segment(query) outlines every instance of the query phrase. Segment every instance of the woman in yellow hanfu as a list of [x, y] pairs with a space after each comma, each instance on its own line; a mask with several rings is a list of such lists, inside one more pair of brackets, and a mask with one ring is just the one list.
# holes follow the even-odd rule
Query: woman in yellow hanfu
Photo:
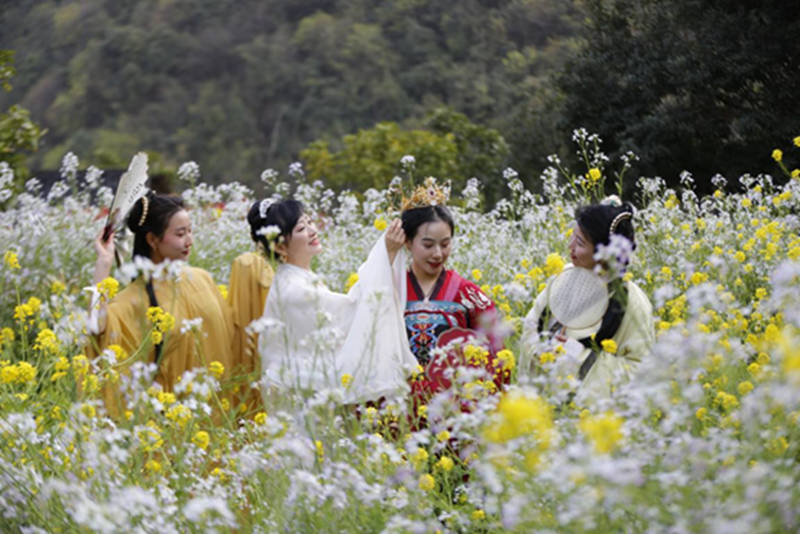
[[227, 300], [233, 315], [233, 341], [231, 375], [239, 392], [236, 403], [244, 403], [247, 409], [261, 409], [259, 388], [250, 386], [260, 378], [260, 358], [257, 348], [257, 335], [247, 328], [253, 321], [262, 317], [267, 297], [275, 272], [266, 257], [264, 236], [259, 231], [265, 226], [266, 214], [272, 199], [265, 199], [254, 203], [248, 212], [247, 220], [251, 230], [251, 236], [258, 250], [244, 253], [235, 258], [231, 266], [228, 296]]
[[[186, 264], [192, 245], [192, 229], [189, 215], [179, 197], [156, 195], [151, 192], [137, 201], [127, 219], [127, 224], [134, 234], [133, 264], [142, 265], [152, 263], [154, 267], [141, 269], [142, 273], [106, 304], [102, 299], [91, 311], [89, 329], [94, 335], [96, 353], [115, 345], [119, 347], [125, 360], [155, 362], [157, 366], [155, 379], [165, 391], [171, 391], [184, 372], [197, 367], [209, 367], [217, 376], [230, 367], [233, 330], [230, 310], [209, 273]], [[109, 276], [114, 256], [113, 234], [106, 241], [101, 234], [95, 241], [97, 256], [94, 274], [95, 284], [101, 284]], [[107, 408], [114, 414], [125, 408], [118, 388], [106, 388], [104, 395]], [[125, 372], [126, 366], [120, 366], [119, 371]]]

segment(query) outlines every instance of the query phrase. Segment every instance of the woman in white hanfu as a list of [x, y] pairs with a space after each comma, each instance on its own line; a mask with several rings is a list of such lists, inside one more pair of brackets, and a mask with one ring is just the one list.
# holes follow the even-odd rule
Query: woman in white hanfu
[[298, 200], [281, 200], [265, 206], [262, 229], [258, 231], [268, 255], [279, 261], [267, 300], [263, 317], [255, 325], [259, 333], [259, 350], [262, 361], [262, 388], [265, 400], [271, 392], [289, 389], [309, 394], [327, 390], [339, 390], [344, 403], [374, 401], [384, 397], [408, 393], [407, 376], [416, 363], [407, 341], [404, 324], [402, 291], [398, 289], [405, 281], [404, 263], [398, 255], [406, 239], [399, 220], [392, 222], [359, 269], [357, 283], [345, 294], [331, 291], [310, 268], [312, 258], [322, 250], [317, 229]]

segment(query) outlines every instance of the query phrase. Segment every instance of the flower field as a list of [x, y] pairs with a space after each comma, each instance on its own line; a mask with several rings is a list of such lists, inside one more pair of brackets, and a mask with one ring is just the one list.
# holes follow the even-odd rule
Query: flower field
[[[194, 532], [492, 532], [795, 532], [800, 526], [800, 172], [783, 167], [783, 152], [800, 151], [800, 137], [773, 153], [780, 181], [765, 174], [729, 179], [714, 177], [715, 194], [698, 199], [689, 173], [682, 175], [682, 190], [670, 190], [660, 178], [641, 178], [627, 195], [637, 203], [635, 258], [627, 274], [649, 295], [656, 315], [657, 343], [628, 383], [617, 385], [613, 398], [582, 407], [569, 400], [577, 381], [553, 354], [520, 354], [521, 322], [546, 280], [564, 267], [574, 209], [617, 181], [628, 163], [607, 161], [596, 138], [579, 131], [575, 139], [585, 155], [587, 171], [573, 175], [554, 158], [541, 177], [541, 193], [529, 192], [510, 168], [502, 175], [508, 186], [506, 199], [486, 212], [476, 181], [451, 196], [457, 230], [449, 266], [479, 284], [495, 300], [513, 331], [506, 344], [512, 385], [500, 395], [491, 394], [492, 382], [467, 373], [457, 376], [455, 388], [412, 412], [406, 399], [390, 399], [384, 407], [355, 409], [336, 405], [337, 391], [321, 391], [311, 398], [271, 398], [254, 410], [227, 400], [218, 362], [184, 375], [174, 393], [161, 392], [150, 379], [154, 369], [138, 361], [124, 378], [108, 363], [113, 353], [87, 359], [85, 325], [94, 257], [91, 241], [102, 228], [113, 191], [97, 186], [97, 169], [78, 182], [75, 157], [65, 158], [62, 182], [42, 196], [33, 182], [13, 193], [8, 167], [0, 167], [7, 207], [0, 222], [3, 262], [0, 270], [0, 515], [4, 530], [31, 532]], [[314, 266], [333, 289], [343, 290], [390, 217], [390, 190], [337, 194], [301, 179], [295, 195], [315, 212], [325, 249]], [[232, 258], [252, 248], [244, 216], [255, 197], [289, 190], [274, 172], [265, 172], [263, 192], [235, 184], [193, 184], [182, 193], [191, 208], [195, 239], [190, 263], [210, 271], [219, 284], [226, 284]], [[107, 414], [98, 394], [108, 381], [126, 387], [130, 401], [121, 415]], [[138, 268], [127, 264], [113, 273], [122, 286]], [[471, 399], [473, 410], [463, 413], [454, 397]], [[116, 285], [108, 281], [102, 290], [113, 293]]]

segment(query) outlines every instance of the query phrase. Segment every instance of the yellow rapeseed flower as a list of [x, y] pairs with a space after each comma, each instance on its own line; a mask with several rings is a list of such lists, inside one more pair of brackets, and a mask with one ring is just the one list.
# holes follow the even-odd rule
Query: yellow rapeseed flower
[[196, 432], [192, 439], [192, 443], [201, 449], [205, 450], [208, 446], [210, 442], [210, 437], [207, 431], [200, 431]]
[[12, 270], [17, 270], [21, 269], [21, 267], [18, 260], [18, 256], [16, 252], [9, 250], [4, 253], [4, 261], [7, 267]]
[[354, 272], [348, 276], [348, 277], [345, 284], [345, 291], [348, 291], [355, 285], [359, 278], [358, 273]]
[[549, 448], [553, 434], [552, 408], [543, 398], [527, 396], [521, 393], [509, 393], [504, 395], [499, 402], [491, 422], [484, 433], [487, 440], [491, 442], [502, 443], [526, 435], [533, 435], [542, 448]]
[[793, 142], [793, 143], [796, 147], [800, 147], [800, 136], [796, 136], [798, 137], [794, 137]]
[[737, 390], [739, 394], [739, 395], [743, 396], [752, 391], [754, 387], [752, 383], [748, 381], [743, 381], [737, 385]]
[[473, 278], [476, 282], [480, 281], [482, 277], [482, 273], [481, 270], [476, 268], [477, 269], [473, 269], [471, 273]]
[[512, 371], [515, 367], [515, 359], [514, 355], [512, 351], [508, 349], [504, 349], [499, 351], [496, 356], [497, 360], [500, 364], [502, 370], [507, 371]]
[[66, 289], [66, 285], [59, 280], [53, 280], [51, 284], [50, 289], [51, 293], [55, 295], [59, 295], [63, 293]]
[[352, 382], [353, 378], [353, 376], [347, 373], [346, 373], [341, 376], [341, 383], [342, 387], [346, 388], [349, 387]]
[[452, 470], [454, 466], [454, 461], [448, 456], [442, 456], [436, 464], [435, 467], [445, 472], [448, 472]]
[[593, 444], [595, 451], [604, 454], [610, 452], [615, 449], [623, 437], [622, 429], [623, 423], [623, 419], [615, 414], [613, 411], [609, 411], [604, 414], [595, 416], [589, 416], [582, 419], [579, 423], [579, 427], [590, 440]]
[[544, 269], [547, 276], [552, 276], [561, 272], [565, 264], [565, 262], [561, 256], [557, 253], [551, 253], [546, 257], [545, 261], [545, 265]]
[[739, 406], [738, 400], [735, 395], [729, 394], [723, 391], [718, 391], [714, 401], [723, 411], [729, 411]]
[[227, 300], [229, 292], [228, 287], [226, 284], [218, 284], [218, 288], [223, 299]]
[[152, 473], [157, 473], [161, 471], [162, 467], [161, 463], [153, 459], [151, 459], [146, 462], [145, 467], [146, 470]]
[[98, 290], [102, 296], [109, 300], [113, 298], [117, 293], [119, 289], [119, 282], [112, 277], [106, 277], [96, 285]]
[[16, 382], [19, 374], [19, 370], [17, 365], [5, 365], [0, 368], [0, 383], [7, 384]]
[[777, 162], [781, 162], [783, 154], [781, 150], [777, 148], [773, 150], [771, 155], [773, 159]]
[[608, 353], [612, 354], [616, 354], [618, 348], [616, 342], [612, 339], [606, 339], [601, 341], [601, 346], [602, 350]]
[[218, 379], [221, 378], [225, 371], [224, 365], [220, 362], [215, 360], [209, 363], [208, 367], [209, 371], [212, 375]]
[[165, 416], [168, 419], [177, 423], [182, 428], [184, 428], [192, 418], [192, 413], [190, 408], [181, 403], [175, 403], [166, 411]]
[[417, 448], [411, 456], [410, 459], [415, 468], [419, 469], [424, 463], [426, 463], [429, 457], [427, 450], [421, 447], [417, 447]]
[[15, 338], [14, 330], [8, 327], [4, 327], [0, 332], [0, 344], [13, 342]]
[[592, 183], [596, 183], [597, 182], [601, 179], [602, 175], [602, 172], [597, 167], [589, 169], [589, 170], [586, 176]]
[[383, 231], [387, 228], [388, 224], [386, 220], [382, 217], [379, 217], [374, 220], [373, 225], [378, 231]]
[[56, 354], [59, 352], [60, 346], [58, 339], [54, 332], [48, 328], [43, 328], [38, 334], [33, 346], [34, 350], [39, 350], [48, 354]]
[[266, 423], [267, 419], [267, 413], [262, 411], [262, 412], [257, 413], [254, 418], [255, 423], [259, 425], [262, 425]]
[[429, 491], [434, 489], [436, 484], [434, 479], [432, 475], [426, 473], [420, 476], [418, 483], [419, 488], [424, 491]]

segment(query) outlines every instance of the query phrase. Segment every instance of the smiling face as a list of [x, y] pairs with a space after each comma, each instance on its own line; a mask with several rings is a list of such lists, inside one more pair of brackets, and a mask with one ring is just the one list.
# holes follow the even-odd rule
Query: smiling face
[[172, 215], [163, 236], [159, 237], [151, 232], [147, 234], [147, 239], [152, 251], [151, 260], [155, 263], [159, 263], [165, 259], [176, 260], [187, 260], [191, 251], [191, 247], [193, 242], [191, 221], [186, 210], [181, 209]]
[[576, 224], [572, 235], [569, 242], [570, 257], [573, 264], [578, 267], [582, 267], [588, 269], [593, 269], [596, 263], [594, 259], [595, 248], [593, 243], [585, 234], [581, 229], [579, 225]]
[[443, 269], [451, 251], [452, 232], [450, 226], [442, 220], [437, 220], [421, 224], [412, 240], [407, 241], [407, 245], [412, 257], [412, 270], [418, 278], [433, 279], [438, 278]]
[[286, 262], [295, 265], [308, 269], [310, 267], [311, 259], [322, 251], [322, 246], [320, 242], [317, 230], [315, 226], [308, 215], [303, 214], [298, 220], [287, 239], [285, 243], [279, 244], [277, 248], [278, 252], [285, 254]]

